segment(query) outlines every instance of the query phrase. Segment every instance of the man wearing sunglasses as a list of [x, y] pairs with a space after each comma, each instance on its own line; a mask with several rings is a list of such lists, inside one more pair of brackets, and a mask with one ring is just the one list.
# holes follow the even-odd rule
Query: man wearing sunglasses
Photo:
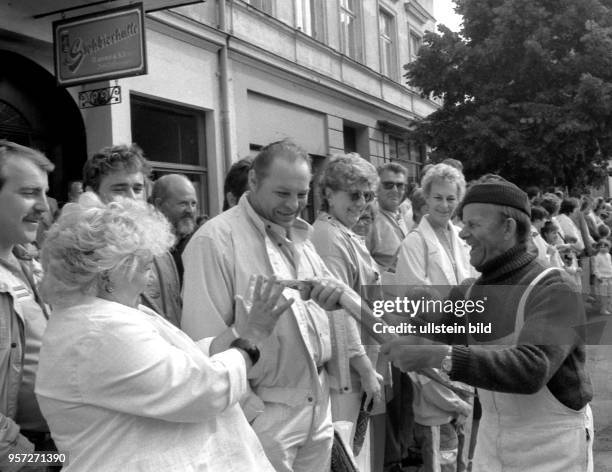
[[387, 163], [378, 169], [380, 180], [378, 191], [378, 198], [379, 212], [367, 241], [367, 246], [371, 254], [382, 270], [382, 284], [393, 284], [398, 251], [401, 243], [408, 232], [408, 227], [399, 210], [405, 191], [407, 172], [406, 168], [396, 163]]

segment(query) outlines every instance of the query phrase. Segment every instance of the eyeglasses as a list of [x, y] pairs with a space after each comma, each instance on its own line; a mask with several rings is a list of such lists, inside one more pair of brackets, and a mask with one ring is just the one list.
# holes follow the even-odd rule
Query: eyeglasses
[[397, 182], [385, 181], [387, 182], [381, 182], [382, 188], [386, 190], [390, 190], [396, 187], [398, 191], [402, 191], [405, 189], [406, 185], [405, 183]]
[[360, 200], [363, 195], [363, 197], [366, 203], [371, 201], [374, 199], [375, 193], [372, 191], [347, 191], [347, 193], [352, 201], [356, 201]]

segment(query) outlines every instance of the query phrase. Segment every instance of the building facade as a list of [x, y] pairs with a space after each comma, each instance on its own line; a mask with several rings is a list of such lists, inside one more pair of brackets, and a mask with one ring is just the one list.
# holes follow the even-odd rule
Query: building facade
[[[187, 174], [198, 188], [203, 213], [216, 214], [221, 208], [223, 175], [234, 160], [253, 154], [263, 145], [289, 136], [311, 154], [316, 173], [326, 156], [338, 152], [356, 151], [376, 165], [397, 160], [408, 167], [411, 179], [417, 180], [426, 152], [406, 138], [413, 121], [434, 111], [437, 105], [406, 85], [402, 66], [416, 56], [424, 31], [434, 29], [433, 0], [209, 0], [179, 7], [177, 0], [144, 0], [148, 74], [64, 88], [56, 85], [53, 64], [52, 21], [109, 7], [105, 6], [86, 7], [74, 0], [25, 0], [0, 7], [0, 136], [42, 149], [58, 166], [51, 178], [51, 195], [64, 201], [67, 181], [78, 179], [85, 159], [100, 148], [112, 144], [137, 142], [153, 163], [156, 176], [173, 171]], [[114, 85], [121, 85], [121, 103], [91, 108], [79, 108], [78, 92]], [[79, 9], [60, 12], [77, 4]]]

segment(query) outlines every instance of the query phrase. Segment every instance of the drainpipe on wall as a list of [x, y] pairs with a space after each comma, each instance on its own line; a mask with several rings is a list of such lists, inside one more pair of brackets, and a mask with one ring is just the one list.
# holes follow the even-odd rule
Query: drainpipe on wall
[[218, 14], [219, 23], [218, 27], [225, 35], [225, 42], [219, 51], [219, 72], [221, 104], [220, 116], [223, 136], [225, 169], [226, 173], [231, 166], [233, 161], [233, 145], [231, 137], [231, 128], [230, 115], [229, 80], [228, 53], [230, 36], [227, 28], [226, 9], [226, 0], [219, 0], [219, 16]]

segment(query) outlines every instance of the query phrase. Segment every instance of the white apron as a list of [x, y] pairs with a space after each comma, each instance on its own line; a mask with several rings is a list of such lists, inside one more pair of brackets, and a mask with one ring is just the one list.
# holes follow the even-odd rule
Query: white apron
[[[577, 412], [559, 402], [546, 386], [535, 394], [510, 394], [478, 389], [482, 412], [473, 461], [472, 472], [593, 472], [592, 450], [593, 440], [593, 420], [589, 404]], [[514, 333], [495, 341], [496, 346], [487, 346], [492, 349], [516, 344], [520, 332], [524, 324], [525, 304], [532, 289], [543, 277], [556, 268], [548, 268], [536, 277], [526, 289], [519, 303]]]

